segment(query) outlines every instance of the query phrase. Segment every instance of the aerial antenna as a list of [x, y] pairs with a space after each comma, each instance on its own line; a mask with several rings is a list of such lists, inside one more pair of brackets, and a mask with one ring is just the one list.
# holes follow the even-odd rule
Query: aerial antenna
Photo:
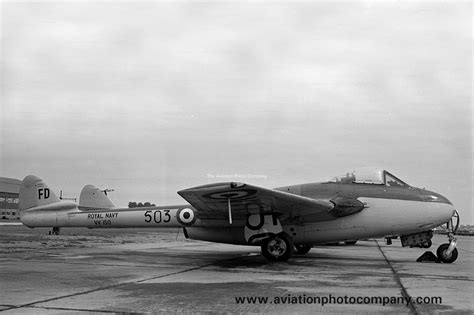
[[62, 200], [70, 200], [76, 202], [77, 202], [77, 198], [73, 198], [63, 197], [62, 194], [62, 190], [60, 190], [60, 194], [59, 199]]
[[103, 189], [105, 190], [101, 190], [107, 197], [107, 193], [109, 192], [113, 192], [115, 190], [113, 189]]

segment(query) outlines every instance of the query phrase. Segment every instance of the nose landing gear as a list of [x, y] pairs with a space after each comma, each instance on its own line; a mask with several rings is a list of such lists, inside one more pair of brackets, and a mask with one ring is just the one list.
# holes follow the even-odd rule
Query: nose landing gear
[[455, 237], [455, 233], [459, 226], [459, 213], [455, 210], [452, 218], [446, 223], [446, 227], [442, 227], [447, 231], [449, 243], [446, 243], [439, 246], [437, 250], [437, 255], [440, 261], [447, 263], [451, 263], [456, 260], [458, 256], [458, 252], [456, 248], [457, 242]]
[[437, 255], [440, 260], [445, 263], [450, 263], [454, 262], [457, 258], [458, 256], [458, 252], [456, 248], [455, 249], [456, 243], [456, 239], [453, 239], [448, 245], [448, 243], [440, 245], [437, 250]]

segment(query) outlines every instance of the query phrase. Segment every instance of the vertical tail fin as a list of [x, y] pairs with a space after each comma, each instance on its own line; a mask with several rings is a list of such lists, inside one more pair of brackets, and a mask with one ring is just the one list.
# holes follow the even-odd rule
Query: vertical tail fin
[[20, 187], [19, 202], [19, 210], [21, 211], [26, 210], [33, 207], [46, 205], [58, 202], [60, 201], [56, 195], [43, 180], [33, 175], [29, 175], [23, 179], [22, 183]]
[[79, 208], [82, 209], [92, 208], [97, 209], [108, 209], [115, 208], [114, 204], [108, 197], [105, 192], [101, 190], [97, 187], [93, 185], [86, 185], [82, 190], [80, 195], [79, 202]]

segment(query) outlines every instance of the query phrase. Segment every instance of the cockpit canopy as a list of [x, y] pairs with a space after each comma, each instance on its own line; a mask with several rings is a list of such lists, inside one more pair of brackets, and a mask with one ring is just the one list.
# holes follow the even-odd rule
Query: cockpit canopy
[[398, 178], [387, 171], [382, 169], [372, 169], [365, 168], [356, 170], [352, 172], [347, 172], [345, 175], [334, 177], [329, 182], [344, 183], [358, 183], [373, 184], [384, 185], [394, 187], [410, 187], [410, 186]]

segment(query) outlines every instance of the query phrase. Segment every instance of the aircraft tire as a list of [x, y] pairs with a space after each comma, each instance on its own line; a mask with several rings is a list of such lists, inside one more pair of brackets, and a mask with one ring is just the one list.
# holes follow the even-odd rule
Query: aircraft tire
[[261, 245], [261, 250], [263, 255], [267, 260], [272, 261], [287, 261], [292, 255], [293, 250], [293, 246], [292, 242], [290, 238], [287, 234], [283, 232], [268, 238], [263, 241]]
[[311, 250], [312, 246], [307, 244], [296, 244], [295, 247], [295, 254], [301, 255], [305, 255], [306, 254]]
[[456, 260], [458, 256], [458, 252], [456, 248], [454, 248], [454, 249], [449, 257], [447, 257], [445, 253], [447, 250], [449, 246], [449, 243], [445, 243], [445, 244], [440, 245], [437, 250], [437, 257], [444, 263], [452, 263]]
[[357, 240], [352, 240], [350, 241], [345, 241], [344, 243], [347, 245], [355, 245], [357, 242]]

